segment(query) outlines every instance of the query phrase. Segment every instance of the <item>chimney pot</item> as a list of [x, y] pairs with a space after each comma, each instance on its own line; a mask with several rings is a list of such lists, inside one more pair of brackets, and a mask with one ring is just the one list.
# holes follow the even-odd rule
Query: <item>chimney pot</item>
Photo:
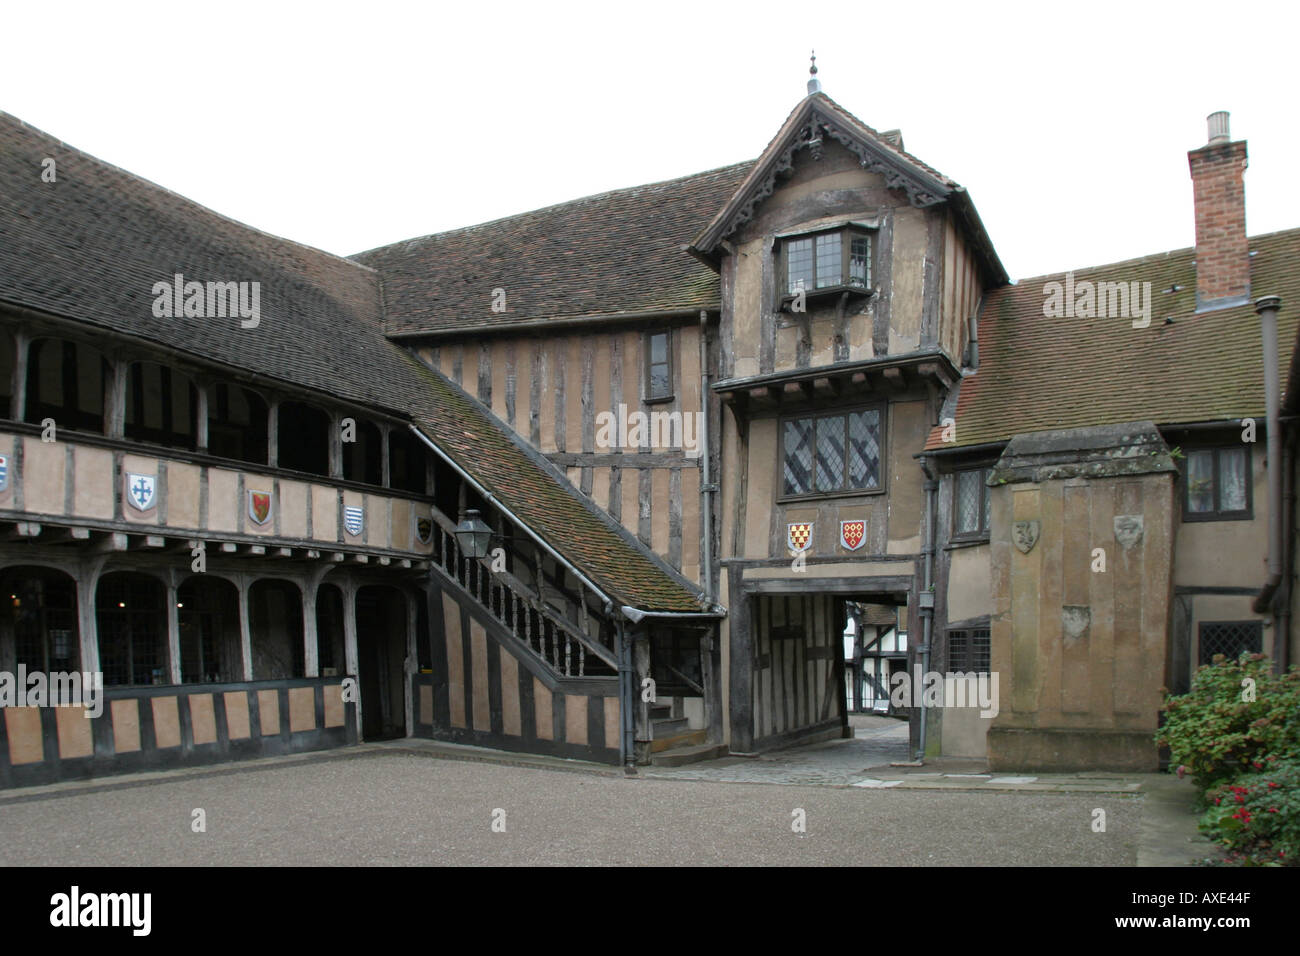
[[1229, 122], [1229, 111], [1217, 111], [1207, 116], [1208, 134], [1208, 144], [1226, 143], [1230, 141]]

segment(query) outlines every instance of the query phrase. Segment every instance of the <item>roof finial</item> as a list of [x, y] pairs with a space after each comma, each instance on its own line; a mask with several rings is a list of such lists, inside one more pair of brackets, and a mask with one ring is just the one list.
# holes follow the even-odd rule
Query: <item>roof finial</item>
[[821, 85], [817, 77], [818, 70], [816, 64], [815, 49], [811, 54], [810, 77], [807, 83], [808, 95], [821, 91]]

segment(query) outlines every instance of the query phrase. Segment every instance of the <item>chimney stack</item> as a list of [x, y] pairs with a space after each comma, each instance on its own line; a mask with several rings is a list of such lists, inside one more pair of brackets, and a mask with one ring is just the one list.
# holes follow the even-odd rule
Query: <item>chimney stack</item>
[[1228, 112], [1220, 111], [1208, 115], [1208, 143], [1187, 153], [1193, 182], [1196, 232], [1197, 312], [1244, 304], [1250, 300], [1250, 262], [1246, 230], [1243, 174], [1248, 165], [1245, 141], [1231, 142]]

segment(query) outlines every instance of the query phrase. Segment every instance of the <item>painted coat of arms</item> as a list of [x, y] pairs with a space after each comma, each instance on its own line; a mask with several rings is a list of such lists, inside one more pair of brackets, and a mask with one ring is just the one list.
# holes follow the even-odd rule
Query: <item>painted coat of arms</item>
[[8, 456], [0, 456], [0, 492], [6, 491], [8, 487]]
[[841, 544], [846, 550], [854, 551], [861, 547], [865, 539], [865, 519], [840, 521], [840, 538]]
[[1022, 520], [1013, 522], [1012, 535], [1012, 542], [1018, 550], [1026, 554], [1032, 550], [1039, 538], [1040, 532], [1040, 522], [1036, 520]]
[[260, 525], [265, 524], [271, 513], [271, 494], [267, 492], [248, 490], [248, 514], [251, 520]]
[[787, 543], [790, 550], [797, 553], [807, 550], [810, 546], [814, 522], [798, 522], [796, 523], [789, 523], [787, 527], [788, 533]]
[[344, 527], [348, 534], [355, 536], [360, 536], [363, 527], [364, 517], [364, 507], [359, 507], [345, 506], [344, 511]]
[[415, 524], [415, 535], [416, 539], [420, 544], [425, 545], [429, 544], [432, 538], [433, 528], [433, 521], [431, 516], [421, 515], [417, 513], [414, 518]]
[[137, 511], [147, 511], [155, 505], [156, 489], [156, 476], [127, 472], [125, 478], [125, 485], [126, 499]]

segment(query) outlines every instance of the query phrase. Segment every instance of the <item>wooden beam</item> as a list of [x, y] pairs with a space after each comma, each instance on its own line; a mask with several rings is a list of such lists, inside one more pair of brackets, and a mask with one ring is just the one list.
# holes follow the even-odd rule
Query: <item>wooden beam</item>
[[886, 386], [895, 391], [903, 391], [907, 386], [906, 380], [902, 368], [893, 367], [891, 368], [886, 368], [882, 370], [882, 378]]
[[316, 549], [308, 549], [306, 552], [306, 556], [308, 559], [315, 560], [321, 558], [321, 551]]
[[380, 566], [389, 566], [391, 563], [391, 558], [387, 556], [379, 556], [377, 560]]
[[330, 556], [329, 560], [336, 563], [343, 562], [346, 558], [346, 554], [341, 552], [333, 552]]
[[369, 556], [367, 555], [358, 553], [352, 555], [353, 562], [359, 564], [369, 564]]
[[127, 534], [120, 532], [110, 532], [101, 540], [96, 544], [96, 550], [114, 552], [127, 550], [129, 543]]
[[236, 553], [238, 549], [238, 544], [231, 542], [221, 542], [221, 552], [231, 554]]
[[291, 558], [293, 555], [293, 549], [288, 547], [279, 547], [274, 550], [273, 556], [280, 558]]
[[400, 559], [399, 564], [400, 568], [408, 569], [412, 567], [412, 563], [411, 559]]
[[261, 545], [252, 544], [246, 546], [246, 553], [255, 556], [264, 556], [266, 553], [266, 547]]
[[836, 380], [826, 377], [818, 378], [813, 381], [813, 390], [817, 397], [822, 398], [830, 398], [836, 396], [839, 391]]

